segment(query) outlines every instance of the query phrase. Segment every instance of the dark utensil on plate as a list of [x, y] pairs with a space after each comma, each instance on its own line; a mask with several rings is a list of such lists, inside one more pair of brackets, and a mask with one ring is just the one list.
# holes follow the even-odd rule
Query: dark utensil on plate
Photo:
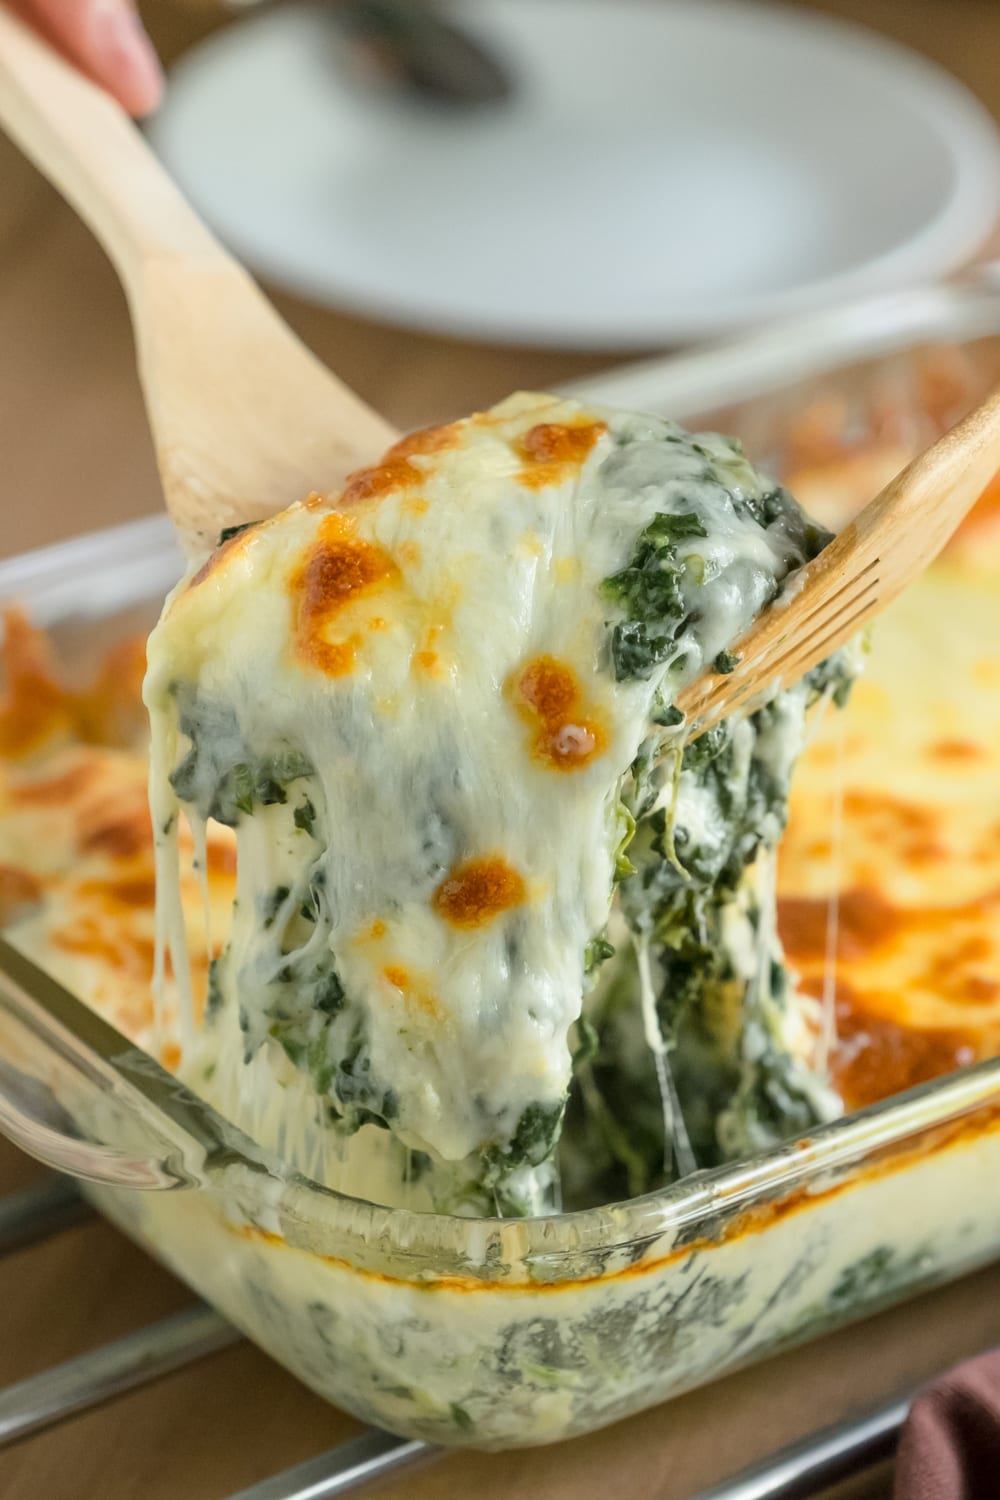
[[366, 54], [386, 76], [429, 100], [452, 105], [469, 106], [501, 103], [510, 96], [512, 86], [507, 68], [465, 28], [427, 0], [335, 0], [329, 12], [340, 33]]

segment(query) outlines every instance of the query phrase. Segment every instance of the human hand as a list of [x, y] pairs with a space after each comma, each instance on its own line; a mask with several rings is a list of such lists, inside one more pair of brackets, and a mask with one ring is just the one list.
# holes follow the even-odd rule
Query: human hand
[[88, 76], [112, 94], [127, 111], [136, 116], [146, 115], [156, 108], [160, 100], [163, 80], [158, 59], [131, 0], [9, 0], [12, 9], [44, 35]]

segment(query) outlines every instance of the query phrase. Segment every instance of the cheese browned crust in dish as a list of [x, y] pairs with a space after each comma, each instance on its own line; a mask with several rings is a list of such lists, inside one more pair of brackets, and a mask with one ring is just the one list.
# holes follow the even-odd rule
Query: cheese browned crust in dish
[[[143, 752], [79, 743], [79, 737], [119, 739], [123, 723], [80, 729], [80, 697], [60, 693], [23, 623], [8, 631], [3, 798], [0, 814], [0, 887], [19, 943], [230, 1114], [315, 1176], [373, 1198], [466, 1211], [534, 1212], [558, 1202], [551, 1138], [563, 1117], [560, 1177], [572, 1203], [623, 1196], [802, 1129], [839, 1106], [824, 1084], [824, 1049], [842, 1100], [861, 1104], [998, 1048], [996, 919], [1000, 668], [990, 574], [981, 542], [993, 533], [987, 499], [950, 555], [880, 625], [872, 667], [844, 714], [829, 713], [802, 763], [776, 874], [771, 858], [809, 687], [785, 695], [758, 720], [672, 764], [667, 723], [644, 752], [655, 712], [669, 719], [670, 663], [692, 647], [629, 616], [639, 549], [669, 543], [673, 562], [710, 553], [718, 538], [653, 529], [658, 515], [692, 516], [690, 470], [669, 500], [657, 475], [603, 540], [578, 524], [579, 484], [616, 451], [680, 433], [658, 419], [619, 445], [613, 415], [515, 405], [482, 420], [497, 490], [491, 507], [446, 542], [462, 559], [449, 579], [428, 563], [418, 533], [435, 507], [448, 513], [449, 462], [482, 467], [463, 426], [421, 437], [357, 480], [350, 510], [315, 500], [282, 526], [241, 533], [175, 598], [166, 623], [188, 617], [187, 642], [238, 618], [264, 649], [237, 638], [216, 679], [202, 661], [180, 674], [176, 639], [166, 674], [154, 664], [151, 695], [176, 715], [161, 752], [184, 802], [216, 814], [193, 836], [160, 804], [156, 827], [176, 833], [190, 1000], [168, 970], [159, 1023], [149, 1000], [154, 937], [152, 831], [142, 805]], [[496, 1094], [421, 1113], [420, 1070], [389, 1048], [342, 1092], [345, 1045], [326, 1052], [335, 1074], [316, 1078], [315, 1013], [371, 1024], [374, 1002], [434, 1058], [444, 1082], [497, 1073]], [[301, 872], [333, 862], [345, 815], [355, 820], [354, 874], [380, 901], [323, 930], [337, 961], [317, 978], [307, 1013], [273, 1013], [274, 958], [300, 962], [318, 925]], [[465, 987], [420, 982], [423, 975], [484, 976], [508, 996], [514, 922], [557, 977], [548, 1035], [510, 1033], [485, 1065], [482, 988], [469, 1027]], [[419, 920], [404, 910], [414, 871], [398, 857], [425, 810], [440, 765], [462, 768], [480, 739], [498, 786], [516, 765], [514, 806], [502, 795], [474, 802], [476, 842], [441, 843], [442, 799], [422, 881]], [[360, 801], [316, 768], [331, 731], [328, 689], [393, 676], [395, 693], [370, 696], [365, 732], [385, 713], [407, 775], [394, 787], [379, 733], [363, 743]], [[267, 665], [267, 629], [284, 630], [291, 611], [296, 670], [322, 678], [311, 739], [244, 733], [255, 711], [273, 728], [286, 676]], [[243, 680], [244, 696], [214, 740], [227, 746], [206, 780], [181, 721], [184, 676], [199, 686]], [[465, 721], [455, 685], [473, 670], [458, 622], [470, 596], [491, 632], [487, 706]], [[381, 552], [351, 559], [348, 614], [312, 610], [307, 578], [343, 558], [358, 541]], [[772, 493], [722, 440], [698, 438], [683, 454], [756, 498]], [[26, 659], [51, 708], [47, 723], [7, 736]], [[236, 825], [242, 864], [233, 947], [213, 973], [211, 1019], [201, 1018], [211, 958], [223, 955], [234, 888], [234, 838], [217, 814]], [[802, 532], [769, 553], [770, 583], [749, 601], [751, 615], [810, 545]], [[280, 580], [259, 613], [241, 616], [240, 568]], [[789, 985], [764, 918], [777, 881], [782, 935], [801, 986]], [[544, 949], [553, 889], [571, 876], [570, 920]], [[490, 616], [486, 556], [498, 560], [513, 613]], [[617, 677], [614, 646], [627, 662], [645, 625], [650, 675]], [[747, 623], [738, 613], [697, 646], [710, 658]], [[831, 699], [849, 673], [815, 680], [812, 694]], [[750, 784], [772, 786], [772, 804], [746, 796]], [[316, 988], [333, 972], [344, 996]], [[198, 875], [208, 869], [208, 923]], [[805, 479], [822, 490], [822, 462]]]
[[[13, 606], [4, 612], [3, 667], [4, 690], [0, 705], [0, 920], [14, 941], [72, 990], [170, 1068], [179, 1064], [178, 1019], [172, 984], [162, 1026], [157, 1026], [151, 989], [155, 948], [155, 875], [148, 798], [147, 726], [140, 695], [145, 666], [144, 640], [128, 638], [109, 652], [96, 679], [83, 687], [63, 685], [48, 640]], [[198, 1017], [203, 1010], [210, 956], [202, 930], [202, 887], [193, 868], [193, 845], [185, 834], [187, 866], [182, 892], [192, 932], [191, 959], [193, 1004]], [[224, 932], [234, 890], [235, 854], [229, 829], [212, 828], [207, 841], [207, 885], [220, 934]]]

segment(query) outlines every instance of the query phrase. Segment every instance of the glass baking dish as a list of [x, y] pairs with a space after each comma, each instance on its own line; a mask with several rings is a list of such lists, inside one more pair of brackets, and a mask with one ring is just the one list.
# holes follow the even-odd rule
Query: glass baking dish
[[[313, 1389], [367, 1421], [434, 1443], [498, 1448], [547, 1442], [589, 1431], [1000, 1256], [1000, 1060], [985, 1061], [828, 1125], [746, 1162], [696, 1174], [667, 1189], [626, 1203], [534, 1220], [464, 1219], [391, 1210], [345, 1197], [288, 1172], [100, 1019], [4, 945], [0, 986], [0, 1130], [51, 1166], [76, 1174], [103, 1211]], [[576, 394], [666, 412], [691, 425], [717, 415], [765, 460], [780, 460], [783, 427], [808, 393], [840, 390], [913, 358], [921, 346], [959, 345], [987, 382], [1000, 367], [1000, 295], [985, 282], [885, 299], [681, 359], [646, 364], [576, 388]], [[81, 665], [117, 634], [148, 623], [179, 566], [166, 521], [154, 519], [0, 564], [0, 598], [19, 598]]]

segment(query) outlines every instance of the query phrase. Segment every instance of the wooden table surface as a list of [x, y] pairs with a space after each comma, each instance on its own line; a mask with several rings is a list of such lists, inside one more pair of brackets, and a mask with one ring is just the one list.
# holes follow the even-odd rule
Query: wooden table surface
[[[155, 510], [158, 488], [138, 392], [125, 307], [108, 265], [85, 231], [11, 148], [0, 139], [0, 555]], [[499, 1456], [464, 1455], [388, 1484], [380, 1493], [410, 1500], [437, 1500], [472, 1493], [485, 1500], [518, 1493], [542, 1500], [628, 1495], [631, 1500], [680, 1500], [788, 1439], [893, 1392], [1000, 1337], [1000, 1269], [995, 1267], [918, 1301], [583, 1440], [553, 1449]], [[326, 1406], [253, 1348], [243, 1345], [0, 1454], [0, 1500], [215, 1500], [335, 1443], [353, 1430], [351, 1421]], [[94, 1221], [0, 1261], [0, 1387], [174, 1310], [189, 1300], [188, 1292], [103, 1222]], [[608, 366], [609, 358], [484, 347], [380, 327], [280, 297], [277, 302], [299, 332], [363, 394], [401, 427], [417, 425], [491, 402], [516, 386], [544, 386]], [[951, 68], [1000, 116], [1000, 7], [995, 0], [825, 0], [815, 8], [854, 18], [922, 49]], [[149, 18], [158, 41], [171, 56], [208, 24], [200, 14], [160, 6]], [[36, 1176], [39, 1168], [0, 1144], [0, 1192]], [[884, 1477], [850, 1493], [887, 1494]]]

